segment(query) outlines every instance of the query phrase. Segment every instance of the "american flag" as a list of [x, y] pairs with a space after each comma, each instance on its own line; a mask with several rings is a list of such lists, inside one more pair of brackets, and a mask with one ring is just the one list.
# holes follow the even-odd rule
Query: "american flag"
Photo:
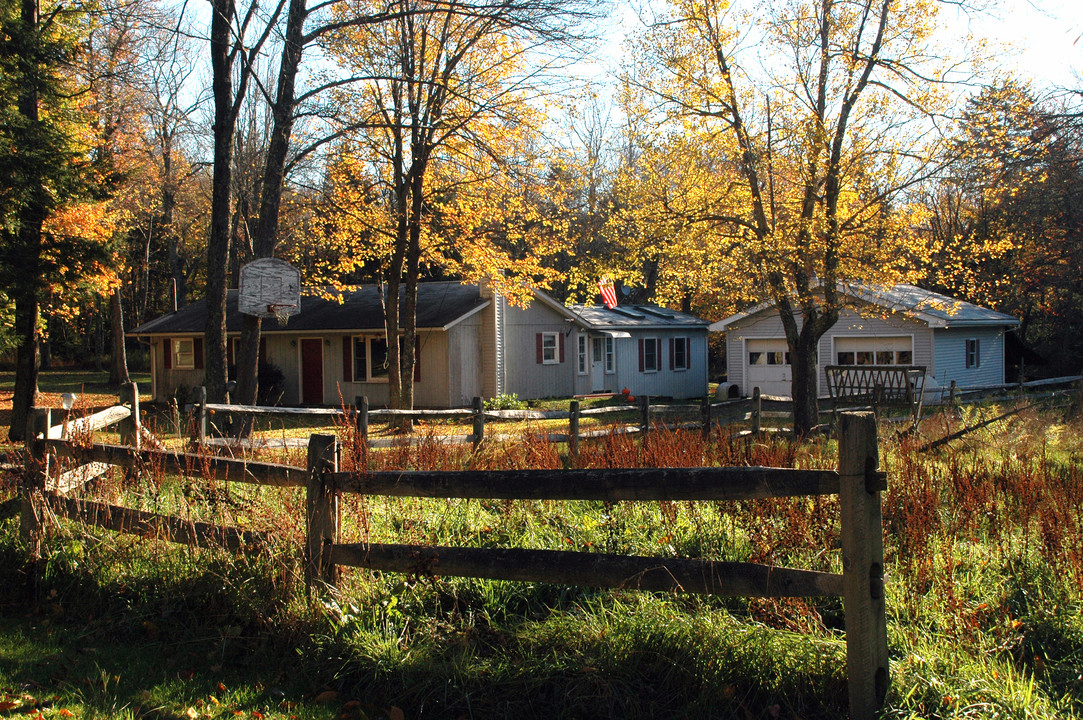
[[605, 306], [609, 309], [614, 309], [617, 305], [617, 298], [613, 281], [603, 276], [599, 281], [599, 287]]

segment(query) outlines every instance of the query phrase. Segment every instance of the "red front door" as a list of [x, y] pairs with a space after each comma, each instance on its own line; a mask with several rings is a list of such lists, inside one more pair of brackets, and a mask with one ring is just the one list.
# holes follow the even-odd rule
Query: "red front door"
[[323, 341], [319, 338], [306, 338], [301, 340], [300, 352], [301, 356], [301, 403], [315, 405], [323, 404]]

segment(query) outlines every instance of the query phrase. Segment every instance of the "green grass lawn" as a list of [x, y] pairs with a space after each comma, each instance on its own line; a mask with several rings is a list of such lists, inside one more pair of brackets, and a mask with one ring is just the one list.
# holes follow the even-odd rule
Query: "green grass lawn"
[[[305, 594], [298, 549], [304, 526], [304, 496], [298, 491], [149, 476], [133, 482], [117, 475], [97, 486], [100, 496], [135, 507], [273, 533], [270, 548], [237, 558], [221, 551], [174, 546], [62, 522], [54, 529], [33, 583], [14, 517], [0, 522], [0, 694], [0, 716], [17, 714], [37, 701], [43, 717], [158, 718], [212, 717], [348, 718], [838, 718], [846, 714], [843, 612], [839, 599], [777, 600], [736, 599], [345, 570], [338, 590]], [[883, 429], [885, 561], [892, 685], [883, 718], [1074, 718], [1083, 713], [1083, 427], [1058, 416], [1027, 412], [988, 427], [936, 453], [917, 453], [914, 440]], [[839, 571], [836, 500], [787, 499], [726, 503], [641, 503], [453, 501], [346, 496], [342, 501], [344, 541], [575, 549], [583, 551], [738, 560]], [[702, 445], [698, 435], [657, 432], [647, 448], [627, 435], [584, 445], [581, 459], [588, 465], [758, 464], [797, 467], [835, 467], [835, 443], [826, 439], [801, 444], [769, 440]], [[563, 446], [536, 441], [491, 445], [475, 456], [466, 448], [426, 446], [343, 457], [344, 466], [374, 468], [561, 467]], [[927, 420], [925, 437], [957, 429], [958, 419]], [[0, 489], [0, 502], [15, 491], [10, 477]]]

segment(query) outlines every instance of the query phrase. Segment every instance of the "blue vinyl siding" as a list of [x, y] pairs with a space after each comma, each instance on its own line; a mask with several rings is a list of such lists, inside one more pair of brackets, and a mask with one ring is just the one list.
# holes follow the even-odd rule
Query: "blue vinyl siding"
[[[935, 377], [938, 384], [947, 387], [953, 379], [959, 387], [997, 385], [1005, 383], [1003, 328], [959, 328], [957, 329], [937, 329], [934, 334]], [[968, 339], [975, 339], [979, 340], [980, 361], [977, 367], [966, 368], [966, 344]]]

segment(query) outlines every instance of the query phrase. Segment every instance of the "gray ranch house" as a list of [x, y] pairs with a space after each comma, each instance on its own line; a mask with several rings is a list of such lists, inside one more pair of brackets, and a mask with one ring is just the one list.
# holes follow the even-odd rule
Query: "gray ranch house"
[[[821, 397], [828, 395], [825, 365], [922, 365], [927, 367], [926, 390], [949, 386], [953, 379], [960, 388], [1005, 384], [1005, 333], [1020, 325], [1016, 317], [903, 283], [886, 289], [851, 284], [839, 288], [847, 297], [849, 306], [841, 311], [839, 320], [820, 340], [818, 350], [818, 392]], [[775, 304], [763, 303], [712, 324], [711, 331], [726, 333], [727, 379], [745, 396], [758, 386], [763, 394], [786, 396], [791, 394], [789, 356], [785, 333]]]
[[[419, 285], [417, 319], [417, 360], [414, 378], [415, 405], [420, 408], [465, 407], [476, 397], [488, 398], [511, 392], [524, 399], [620, 392], [624, 387], [638, 395], [666, 396], [680, 399], [703, 396], [707, 391], [707, 321], [655, 306], [602, 307], [564, 305], [536, 289], [527, 308], [517, 307], [482, 286], [449, 281], [423, 283]], [[302, 292], [299, 312], [282, 327], [272, 320], [263, 321], [260, 358], [282, 370], [285, 382], [280, 402], [287, 405], [351, 405], [356, 397], [367, 396], [374, 407], [388, 403], [387, 341], [378, 287], [368, 286], [342, 294], [342, 303], [313, 292]], [[205, 302], [201, 300], [135, 328], [128, 334], [150, 344], [153, 399], [166, 400], [177, 392], [203, 384]], [[235, 290], [227, 295], [227, 363], [232, 366], [242, 322]]]

